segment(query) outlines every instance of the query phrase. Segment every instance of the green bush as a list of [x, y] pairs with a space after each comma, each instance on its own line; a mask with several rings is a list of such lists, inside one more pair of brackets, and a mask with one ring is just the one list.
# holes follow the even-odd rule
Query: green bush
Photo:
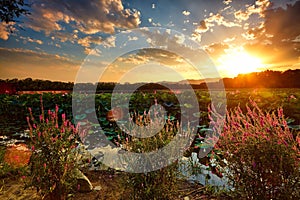
[[64, 113], [59, 120], [58, 113], [58, 107], [57, 105], [55, 111], [48, 110], [47, 116], [45, 119], [45, 114], [42, 105], [42, 113], [38, 122], [34, 119], [30, 108], [30, 115], [27, 119], [30, 130], [31, 144], [32, 154], [29, 165], [31, 171], [28, 183], [28, 186], [34, 186], [39, 191], [42, 196], [45, 196], [50, 199], [56, 200], [65, 199], [67, 195], [76, 185], [75, 170], [77, 167], [77, 160], [76, 156], [77, 154], [75, 149], [76, 145], [76, 140], [77, 130], [71, 122], [65, 118]]
[[[257, 106], [255, 102], [251, 101], [251, 105], [247, 107], [247, 112], [245, 113], [238, 107], [228, 112], [226, 118], [223, 129], [216, 128], [220, 126], [215, 126], [214, 130], [216, 134], [221, 136], [216, 145], [216, 150], [221, 152], [221, 154], [227, 162], [227, 176], [234, 189], [234, 193], [235, 197], [247, 199], [300, 199], [300, 161], [299, 163], [300, 153], [299, 149], [300, 141], [300, 137], [290, 131], [285, 118], [283, 114], [283, 110], [280, 108], [275, 112], [270, 113], [264, 112]], [[220, 124], [224, 122], [222, 117], [217, 115], [213, 110], [212, 114], [218, 116], [216, 120], [212, 120], [212, 125]], [[217, 156], [217, 163], [223, 163], [224, 160]]]
[[[147, 200], [158, 199], [174, 199], [178, 194], [178, 177], [179, 173], [178, 168], [178, 161], [168, 166], [158, 170], [146, 173], [135, 173], [127, 174], [126, 178], [123, 182], [126, 188], [130, 189], [130, 199], [143, 199]], [[120, 140], [119, 142], [121, 143], [123, 148], [129, 151], [143, 153], [155, 151], [165, 146], [172, 140], [179, 128], [177, 124], [168, 119], [166, 125], [154, 136], [146, 138], [140, 138], [128, 137], [121, 139], [123, 136], [119, 136]], [[155, 126], [159, 126], [160, 123], [155, 119], [150, 121], [150, 115], [145, 113], [142, 115], [135, 113], [132, 117], [131, 123], [134, 123], [143, 126], [147, 125], [155, 129]], [[132, 131], [142, 131], [140, 130], [129, 130]], [[143, 135], [143, 132], [138, 132], [142, 135]]]

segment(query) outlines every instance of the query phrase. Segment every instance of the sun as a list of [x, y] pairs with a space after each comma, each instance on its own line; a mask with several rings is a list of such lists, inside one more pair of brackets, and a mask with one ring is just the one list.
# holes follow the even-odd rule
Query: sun
[[263, 64], [261, 60], [257, 57], [253, 56], [247, 52], [242, 48], [235, 48], [227, 51], [226, 54], [221, 55], [217, 60], [217, 65], [220, 72], [224, 75], [228, 77], [234, 77], [238, 75], [239, 74], [244, 74], [259, 71], [263, 68]]

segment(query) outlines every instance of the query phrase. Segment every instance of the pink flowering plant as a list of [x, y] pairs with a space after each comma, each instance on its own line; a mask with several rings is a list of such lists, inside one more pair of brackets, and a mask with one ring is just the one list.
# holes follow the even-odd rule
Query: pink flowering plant
[[[223, 129], [217, 128], [213, 129], [220, 137], [214, 150], [220, 153], [220, 151], [222, 156], [214, 156], [220, 167], [225, 162], [227, 164], [223, 171], [227, 176], [234, 189], [234, 193], [238, 198], [251, 199], [300, 199], [300, 152], [299, 148], [300, 144], [300, 135], [296, 132], [292, 132], [289, 128], [285, 117], [281, 108], [273, 112], [264, 112], [257, 106], [255, 102], [250, 101], [250, 106], [246, 106], [247, 111], [244, 112], [238, 107], [228, 112], [224, 123], [224, 119], [220, 116], [211, 121], [212, 125], [225, 123]], [[213, 108], [212, 115], [217, 115]]]
[[[177, 161], [172, 164], [158, 170], [145, 173], [128, 173], [123, 182], [125, 188], [130, 191], [130, 199], [174, 199], [178, 193], [178, 178], [180, 174], [178, 170], [179, 165], [179, 161]], [[145, 124], [154, 129], [159, 131], [156, 135], [152, 137], [145, 138], [141, 138], [129, 137], [130, 136], [123, 137], [122, 133], [119, 133], [118, 138], [117, 144], [120, 145], [121, 144], [124, 149], [129, 151], [141, 153], [145, 153], [158, 150], [162, 148], [166, 145], [173, 139], [177, 132], [181, 130], [178, 122], [173, 121], [168, 118], [164, 127], [160, 131], [158, 128], [160, 124], [159, 118], [155, 117], [151, 121], [150, 112], [145, 112], [142, 115], [135, 112], [131, 116], [130, 124], [136, 123], [140, 126], [145, 126]], [[133, 129], [131, 130], [127, 130], [135, 134], [139, 133], [142, 135], [146, 135], [145, 130], [142, 131], [138, 129]], [[136, 163], [140, 162], [137, 159]]]
[[41, 105], [42, 112], [37, 122], [34, 118], [30, 108], [29, 109], [30, 115], [27, 119], [30, 131], [32, 156], [29, 163], [30, 171], [28, 186], [32, 186], [36, 188], [39, 193], [44, 197], [57, 200], [65, 199], [67, 195], [76, 185], [75, 170], [77, 167], [77, 161], [76, 142], [77, 130], [71, 122], [65, 118], [65, 114], [62, 114], [60, 119], [58, 115], [58, 107], [57, 105], [54, 111], [48, 110], [47, 114], [44, 113], [43, 105]]

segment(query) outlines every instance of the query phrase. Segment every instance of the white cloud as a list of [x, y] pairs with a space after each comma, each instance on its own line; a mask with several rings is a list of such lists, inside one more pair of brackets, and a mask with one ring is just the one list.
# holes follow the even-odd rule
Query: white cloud
[[134, 36], [132, 38], [129, 34], [128, 39], [128, 41], [134, 41], [138, 40], [138, 37]]
[[43, 41], [37, 39], [33, 39], [29, 37], [26, 37], [20, 36], [20, 40], [21, 39], [26, 43], [27, 42], [36, 43], [40, 45], [44, 44], [43, 43]]
[[115, 36], [111, 36], [107, 38], [102, 42], [104, 43], [102, 43], [105, 48], [115, 47], [115, 43], [116, 37]]
[[184, 10], [182, 13], [183, 15], [188, 16], [191, 14], [189, 11]]
[[299, 35], [293, 40], [291, 41], [293, 42], [300, 42], [300, 35]]
[[236, 38], [237, 37], [233, 37], [231, 38], [227, 38], [223, 40], [225, 43], [229, 43], [235, 40]]
[[198, 42], [201, 42], [202, 36], [201, 34], [197, 32], [193, 32], [191, 36], [191, 39]]
[[231, 0], [225, 0], [222, 2], [226, 5], [228, 5], [233, 1]]

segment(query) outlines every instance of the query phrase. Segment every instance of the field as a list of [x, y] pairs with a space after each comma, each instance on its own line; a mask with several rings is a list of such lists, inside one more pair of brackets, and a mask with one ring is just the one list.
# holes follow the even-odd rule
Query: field
[[[45, 110], [54, 109], [57, 104], [59, 108], [59, 114], [66, 113], [67, 119], [73, 119], [74, 115], [77, 120], [84, 120], [91, 112], [91, 108], [81, 108], [85, 111], [79, 111], [80, 115], [72, 114], [72, 94], [66, 93], [55, 94], [51, 93], [45, 93], [41, 94], [32, 94], [10, 95], [0, 95], [0, 116], [1, 120], [0, 131], [0, 135], [4, 135], [9, 136], [17, 132], [21, 132], [28, 128], [27, 126], [26, 117], [29, 113], [27, 108], [32, 108], [33, 113], [36, 117], [40, 111], [40, 98], [43, 97], [43, 105]], [[300, 89], [237, 89], [226, 91], [226, 105], [229, 110], [239, 105], [244, 109], [249, 102], [249, 99], [254, 100], [263, 110], [268, 111], [276, 110], [279, 106], [284, 109], [284, 114], [289, 118], [290, 126], [297, 129], [300, 122]], [[129, 110], [143, 113], [144, 111], [149, 109], [151, 105], [154, 105], [156, 99], [158, 104], [162, 104], [173, 120], [177, 120], [180, 113], [180, 106], [175, 94], [167, 91], [158, 91], [156, 92], [144, 92], [135, 93], [130, 97], [130, 101]], [[95, 94], [95, 107], [99, 123], [105, 128], [112, 124], [107, 119], [107, 115], [111, 108], [111, 93]], [[199, 112], [194, 108], [190, 108], [195, 116], [199, 116], [201, 125], [208, 125], [207, 116], [207, 109], [211, 102], [211, 100], [208, 92], [204, 90], [197, 90], [196, 95], [198, 99], [199, 107]], [[121, 94], [125, 98], [129, 98], [127, 94]], [[185, 96], [184, 91], [177, 95]], [[124, 105], [119, 105], [119, 107], [124, 107]]]
[[[187, 155], [188, 156], [193, 152], [197, 153], [203, 149], [209, 148], [203, 142], [206, 132], [209, 131], [209, 122], [208, 107], [212, 104], [209, 92], [205, 90], [197, 90], [195, 93], [197, 98], [199, 111], [191, 104], [186, 103], [181, 105], [177, 98], [189, 99], [190, 97], [186, 91], [176, 91], [175, 93], [168, 91], [136, 92], [131, 96], [125, 93], [120, 93], [113, 97], [111, 93], [103, 93], [94, 95], [95, 104], [91, 106], [88, 99], [85, 94], [81, 94], [76, 97], [76, 103], [80, 105], [79, 109], [72, 110], [72, 93], [54, 93], [31, 94], [7, 95], [0, 95], [0, 135], [2, 139], [2, 145], [6, 145], [10, 139], [24, 139], [24, 130], [28, 129], [28, 125], [25, 118], [29, 116], [29, 110], [30, 108], [35, 119], [39, 119], [39, 114], [42, 112], [41, 107], [41, 101], [46, 114], [48, 112], [55, 112], [56, 107], [58, 115], [65, 114], [66, 118], [73, 122], [80, 122], [81, 126], [89, 126], [89, 133], [95, 131], [100, 126], [107, 139], [115, 143], [128, 137], [117, 125], [116, 120], [125, 121], [129, 117], [124, 115], [123, 111], [127, 106], [117, 100], [117, 108], [111, 109], [111, 99], [120, 97], [129, 101], [129, 116], [142, 116], [149, 111], [150, 107], [157, 104], [161, 105], [166, 109], [165, 120], [173, 123], [173, 124], [187, 117], [187, 113], [192, 114], [191, 125], [197, 130], [197, 134]], [[250, 105], [250, 101], [254, 101], [263, 112], [269, 112], [276, 111], [279, 107], [283, 108], [285, 119], [289, 128], [297, 133], [300, 128], [300, 89], [235, 89], [226, 91], [226, 99], [218, 99], [219, 104], [214, 106], [221, 107], [225, 107], [230, 111], [240, 106], [242, 112], [247, 112], [246, 105]], [[214, 174], [222, 177], [213, 164], [212, 166], [206, 157], [199, 159], [199, 163], [209, 166]], [[93, 111], [95, 111], [97, 120], [89, 120], [93, 118]], [[213, 157], [213, 154], [208, 154], [209, 158]], [[25, 137], [25, 142], [29, 139]], [[92, 177], [96, 177], [89, 172]], [[94, 183], [98, 184], [97, 179]], [[120, 132], [123, 137], [120, 138]], [[183, 107], [186, 111], [182, 111]], [[200, 194], [204, 194], [202, 190]]]

